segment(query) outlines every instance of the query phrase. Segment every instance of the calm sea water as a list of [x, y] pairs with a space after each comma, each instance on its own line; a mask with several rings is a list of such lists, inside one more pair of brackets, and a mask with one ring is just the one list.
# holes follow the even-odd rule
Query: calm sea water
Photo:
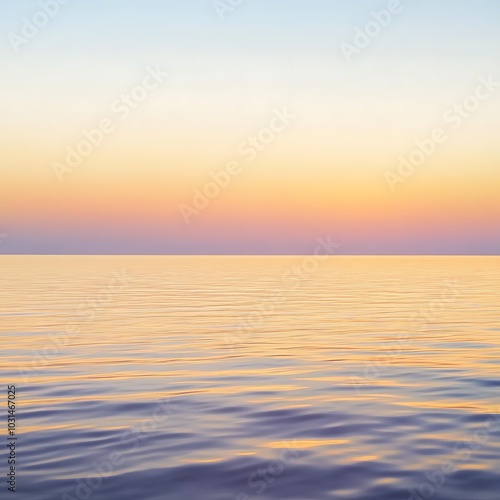
[[[105, 499], [136, 500], [271, 500], [374, 499], [498, 500], [500, 496], [500, 257], [330, 257], [321, 261], [303, 257], [5, 257], [1, 257], [0, 320], [2, 400], [7, 401], [7, 385], [16, 385], [17, 445], [17, 494], [10, 494], [3, 482], [1, 498], [44, 500]], [[7, 472], [7, 455], [2, 450], [0, 468], [4, 482]], [[7, 425], [3, 418], [2, 443], [7, 443]]]

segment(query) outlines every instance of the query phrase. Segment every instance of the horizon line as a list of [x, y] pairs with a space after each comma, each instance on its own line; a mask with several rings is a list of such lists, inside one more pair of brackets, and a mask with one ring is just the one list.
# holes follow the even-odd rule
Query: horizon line
[[[18, 253], [16, 254], [0, 254], [0, 257], [18, 257], [22, 256], [29, 257], [68, 257], [72, 256], [77, 257], [89, 256], [102, 257], [110, 256], [137, 257], [227, 257], [312, 257], [316, 256], [310, 253], [298, 254], [267, 254], [263, 253], [247, 254], [213, 253], [215, 254], [194, 254], [142, 253], [81, 253], [83, 254], [75, 253], [64, 254], [50, 253], [37, 253], [33, 254], [29, 253]], [[354, 254], [336, 254], [326, 255], [323, 257], [338, 257], [342, 256], [349, 257], [500, 257], [500, 254], [479, 253], [475, 254], [443, 254], [396, 254], [361, 254], [358, 253]]]

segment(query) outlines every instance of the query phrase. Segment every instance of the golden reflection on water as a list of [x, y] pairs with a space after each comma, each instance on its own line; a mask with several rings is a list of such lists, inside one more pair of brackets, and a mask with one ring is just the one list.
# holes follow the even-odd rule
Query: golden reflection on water
[[[337, 463], [397, 463], [404, 459], [408, 470], [439, 463], [448, 442], [461, 439], [467, 425], [472, 429], [499, 408], [500, 322], [499, 315], [500, 259], [496, 257], [333, 257], [319, 263], [315, 271], [300, 279], [284, 279], [305, 257], [62, 257], [2, 256], [1, 263], [0, 340], [5, 349], [1, 376], [20, 387], [20, 398], [24, 413], [23, 432], [66, 435], [70, 430], [120, 432], [150, 417], [155, 402], [168, 398], [188, 406], [155, 429], [165, 436], [174, 431], [177, 449], [164, 456], [156, 447], [148, 463], [161, 459], [162, 468], [178, 463], [214, 463], [239, 457], [272, 458], [265, 449], [281, 448], [283, 442], [293, 440], [297, 448], [307, 452], [303, 459]], [[469, 470], [485, 470], [484, 456], [488, 456], [493, 440], [482, 447], [483, 458], [466, 462]], [[393, 483], [394, 477], [379, 477], [378, 483]], [[56, 414], [54, 421], [39, 409]]]
[[[339, 445], [346, 444], [350, 442], [349, 440], [339, 440], [331, 439], [327, 440], [323, 439], [324, 440], [293, 440], [293, 447], [299, 449], [304, 449], [324, 446], [331, 445]], [[287, 448], [286, 447], [283, 442], [271, 442], [266, 444], [265, 443], [265, 447], [279, 449]]]

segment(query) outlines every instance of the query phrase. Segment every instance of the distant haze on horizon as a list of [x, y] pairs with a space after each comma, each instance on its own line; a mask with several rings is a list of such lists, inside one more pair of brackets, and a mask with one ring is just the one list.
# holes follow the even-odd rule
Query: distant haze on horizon
[[500, 30], [500, 2], [493, 0], [358, 0], [243, 0], [239, 6], [223, 9], [228, 0], [106, 0], [71, 1], [46, 15], [38, 1], [2, 2], [0, 24], [2, 68], [0, 122], [2, 142], [0, 197], [0, 254], [160, 254], [312, 255], [320, 237], [340, 244], [337, 254], [370, 255], [499, 255], [500, 243]]

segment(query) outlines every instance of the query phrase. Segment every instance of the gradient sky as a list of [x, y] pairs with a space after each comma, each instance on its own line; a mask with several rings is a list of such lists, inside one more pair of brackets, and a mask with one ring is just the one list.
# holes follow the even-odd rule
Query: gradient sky
[[[499, 254], [500, 244], [500, 150], [497, 136], [500, 128], [500, 86], [455, 129], [443, 118], [454, 105], [473, 95], [482, 76], [500, 82], [500, 3], [496, 0], [401, 0], [403, 9], [349, 64], [340, 49], [343, 42], [352, 44], [356, 27], [363, 28], [375, 11], [386, 9], [390, 1], [348, 0], [245, 0], [221, 21], [211, 0], [73, 0], [60, 7], [60, 12], [16, 53], [12, 47], [13, 34], [21, 35], [24, 17], [30, 19], [41, 9], [36, 1], [3, 0], [0, 9], [0, 55], [2, 63], [0, 122], [2, 141], [0, 197], [0, 235], [0, 253], [283, 254], [313, 253], [317, 238], [329, 236], [341, 245], [340, 254]], [[66, 147], [75, 148], [86, 132], [108, 117], [116, 127], [83, 162], [59, 181], [53, 169], [54, 162], [65, 163]], [[397, 173], [400, 155], [406, 157], [437, 128], [443, 128], [448, 140], [392, 192], [384, 175], [389, 171]], [[160, 66], [171, 75], [124, 119], [111, 107], [114, 102], [143, 80], [148, 67]], [[237, 162], [242, 171], [186, 224], [180, 209], [192, 204], [195, 190], [205, 190], [211, 173], [223, 170], [229, 162]], [[249, 162], [239, 145], [268, 126], [276, 109], [286, 108], [296, 118]]]

